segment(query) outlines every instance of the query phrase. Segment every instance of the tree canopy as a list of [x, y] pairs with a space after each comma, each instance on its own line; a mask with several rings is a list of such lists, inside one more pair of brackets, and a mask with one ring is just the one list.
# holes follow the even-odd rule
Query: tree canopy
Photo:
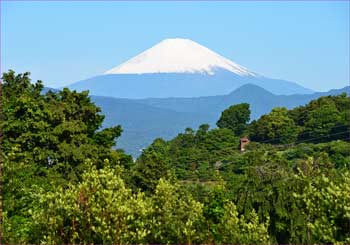
[[[218, 128], [210, 129], [208, 124], [201, 125], [196, 129], [187, 128], [171, 140], [157, 139], [143, 151], [139, 158], [134, 160], [122, 151], [114, 148], [123, 128], [119, 125], [109, 128], [101, 128], [104, 117], [97, 106], [92, 103], [87, 92], [80, 93], [66, 89], [60, 91], [43, 93], [43, 82], [30, 83], [29, 73], [20, 74], [11, 71], [4, 73], [1, 88], [2, 119], [0, 125], [2, 136], [1, 152], [3, 161], [2, 184], [2, 207], [1, 242], [16, 244], [67, 244], [71, 243], [108, 244], [149, 244], [270, 243], [331, 243], [350, 244], [350, 144], [349, 140], [350, 98], [345, 95], [321, 97], [303, 106], [292, 109], [277, 108], [249, 124], [249, 104], [234, 105], [223, 112], [218, 122]], [[239, 151], [239, 138], [243, 134], [251, 139], [244, 152]]]
[[250, 113], [249, 104], [245, 103], [241, 103], [243, 104], [239, 104], [231, 106], [227, 109], [223, 111], [220, 118], [217, 122], [217, 126], [220, 128], [227, 128], [231, 129], [234, 133], [235, 135], [239, 136], [243, 133], [246, 128], [247, 124], [250, 119]]

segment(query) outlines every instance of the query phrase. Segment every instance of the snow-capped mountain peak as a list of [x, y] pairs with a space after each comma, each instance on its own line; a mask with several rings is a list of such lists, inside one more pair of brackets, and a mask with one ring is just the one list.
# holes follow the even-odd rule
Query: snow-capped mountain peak
[[105, 72], [105, 74], [134, 74], [157, 73], [206, 73], [211, 75], [214, 74], [216, 69], [222, 69], [230, 71], [241, 76], [259, 76], [255, 73], [250, 71], [246, 68], [239, 65], [230, 60], [225, 58], [205, 47], [189, 39], [176, 38], [172, 39], [166, 39], [157, 44], [149, 49], [134, 57], [122, 64]]

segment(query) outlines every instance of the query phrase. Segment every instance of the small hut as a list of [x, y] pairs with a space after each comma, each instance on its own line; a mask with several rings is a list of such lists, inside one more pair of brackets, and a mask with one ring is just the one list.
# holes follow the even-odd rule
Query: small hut
[[249, 140], [247, 137], [242, 137], [240, 140], [240, 151], [243, 152], [245, 151], [245, 148], [244, 147], [249, 144], [250, 141]]

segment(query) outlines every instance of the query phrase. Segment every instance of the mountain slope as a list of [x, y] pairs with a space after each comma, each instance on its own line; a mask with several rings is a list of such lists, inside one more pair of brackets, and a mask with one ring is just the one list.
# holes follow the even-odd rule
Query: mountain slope
[[257, 76], [257, 74], [251, 72], [246, 68], [239, 65], [219, 55], [205, 47], [189, 39], [173, 38], [175, 39], [165, 39], [156, 45], [124, 63], [106, 72], [105, 74], [134, 74], [157, 73], [201, 73], [214, 74], [216, 69], [223, 69], [242, 76]]
[[247, 69], [197, 43], [187, 39], [178, 39], [167, 39], [124, 63], [116, 67], [109, 70], [101, 75], [71, 84], [69, 88], [80, 91], [85, 90], [90, 90], [91, 94], [95, 95], [137, 99], [141, 98], [192, 97], [219, 95], [224, 95], [245, 84], [250, 83], [260, 86], [276, 94], [302, 94], [311, 93], [312, 91], [293, 82], [265, 77]]
[[155, 98], [136, 100], [139, 102], [156, 107], [184, 112], [190, 112], [205, 113], [217, 116], [225, 109], [231, 105], [245, 102], [251, 105], [252, 114], [251, 118], [255, 119], [265, 113], [269, 112], [273, 107], [280, 106], [284, 106], [288, 108], [292, 108], [296, 106], [306, 104], [311, 100], [322, 96], [339, 94], [345, 92], [349, 94], [350, 88], [349, 86], [341, 89], [336, 89], [325, 92], [319, 92], [311, 94], [280, 95], [276, 95], [258, 86], [251, 84], [246, 84], [227, 95], [217, 96], [212, 96], [193, 98], [163, 98], [159, 99]]
[[197, 128], [201, 122], [207, 120], [207, 115], [194, 112], [180, 112], [169, 109], [155, 107], [132, 100], [97, 96], [91, 96], [91, 99], [102, 109], [102, 113], [106, 116], [103, 125], [104, 127], [108, 127], [120, 124], [123, 129], [123, 133], [120, 139], [117, 140], [117, 147], [124, 149], [135, 157], [140, 153], [139, 150], [145, 147], [157, 137], [162, 137], [166, 139], [169, 139], [176, 136], [181, 131], [188, 127]]

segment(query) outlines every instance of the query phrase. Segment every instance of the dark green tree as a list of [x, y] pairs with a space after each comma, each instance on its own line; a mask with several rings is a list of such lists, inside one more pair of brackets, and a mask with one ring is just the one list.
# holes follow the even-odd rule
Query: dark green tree
[[313, 139], [318, 141], [322, 141], [326, 140], [331, 137], [332, 129], [339, 124], [341, 120], [341, 116], [334, 103], [330, 103], [332, 102], [331, 100], [329, 104], [328, 104], [315, 109], [309, 113], [307, 119], [305, 123], [305, 127], [304, 131], [308, 138]]
[[228, 128], [232, 130], [235, 134], [235, 135], [239, 136], [243, 133], [246, 128], [247, 124], [250, 119], [250, 113], [249, 104], [245, 103], [241, 103], [241, 104], [234, 105], [223, 111], [220, 118], [216, 123], [219, 128]]
[[349, 139], [350, 125], [349, 123], [350, 119], [350, 98], [345, 93], [335, 96], [329, 96], [321, 97], [304, 106], [300, 106], [289, 111], [288, 114], [300, 128], [299, 141], [316, 142], [323, 142], [338, 139]]
[[288, 117], [288, 110], [285, 108], [275, 108], [268, 114], [263, 116], [258, 120], [251, 125], [250, 130], [250, 136], [252, 140], [261, 141], [265, 141], [269, 143], [290, 143], [294, 142], [297, 138], [298, 134], [298, 128], [292, 119]]
[[0, 126], [2, 134], [2, 158], [4, 162], [4, 175], [2, 179], [4, 198], [4, 213], [6, 213], [7, 225], [5, 237], [8, 243], [38, 243], [35, 238], [29, 212], [37, 202], [35, 193], [37, 189], [42, 188], [48, 191], [54, 186], [65, 186], [70, 182], [74, 183], [79, 180], [81, 174], [86, 167], [85, 160], [90, 159], [95, 161], [98, 167], [102, 167], [106, 158], [114, 165], [130, 160], [123, 152], [115, 151], [111, 148], [115, 143], [116, 138], [121, 135], [121, 127], [119, 126], [99, 131], [104, 117], [97, 106], [91, 102], [87, 92], [80, 93], [66, 89], [56, 93], [52, 92], [43, 93], [42, 81], [32, 84], [28, 73], [18, 74], [11, 70], [3, 74], [2, 93], [1, 100], [3, 116]]
[[154, 141], [151, 146], [144, 150], [131, 170], [132, 182], [136, 188], [139, 188], [144, 191], [153, 191], [157, 185], [160, 178], [166, 178], [170, 176], [170, 172], [169, 157], [167, 151], [167, 144], [163, 139], [159, 138]]

